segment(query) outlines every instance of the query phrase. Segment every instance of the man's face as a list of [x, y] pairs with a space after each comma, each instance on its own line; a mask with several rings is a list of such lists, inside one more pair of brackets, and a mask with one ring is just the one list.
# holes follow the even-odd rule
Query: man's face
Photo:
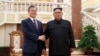
[[58, 20], [62, 19], [62, 15], [63, 15], [62, 11], [60, 9], [56, 9], [54, 12], [54, 14], [53, 14], [55, 19]]
[[37, 8], [35, 7], [31, 7], [33, 8], [30, 8], [28, 12], [30, 17], [35, 18], [37, 14]]

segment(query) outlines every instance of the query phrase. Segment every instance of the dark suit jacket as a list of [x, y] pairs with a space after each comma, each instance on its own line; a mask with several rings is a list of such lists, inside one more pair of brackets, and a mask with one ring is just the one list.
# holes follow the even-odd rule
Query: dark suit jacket
[[39, 21], [37, 21], [38, 26], [38, 30], [36, 30], [33, 23], [30, 18], [29, 18], [22, 20], [21, 24], [22, 26], [22, 30], [24, 37], [23, 49], [23, 53], [35, 53], [36, 51], [40, 51], [40, 53], [42, 49], [45, 48], [45, 43], [41, 41], [38, 40], [38, 37], [43, 34], [43, 32], [42, 23]]
[[70, 48], [75, 48], [75, 43], [72, 29], [71, 25], [69, 21], [65, 20], [63, 20], [63, 19], [59, 21], [53, 20], [47, 23], [47, 28], [46, 26], [45, 34], [48, 39], [49, 36], [49, 54], [52, 55], [65, 55], [63, 54], [69, 55], [70, 53]]

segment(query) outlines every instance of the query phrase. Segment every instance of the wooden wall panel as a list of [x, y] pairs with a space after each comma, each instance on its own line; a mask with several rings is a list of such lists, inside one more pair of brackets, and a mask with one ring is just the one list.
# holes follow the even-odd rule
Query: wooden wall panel
[[72, 24], [74, 33], [75, 39], [80, 39], [82, 32], [82, 23], [81, 10], [81, 0], [72, 0]]

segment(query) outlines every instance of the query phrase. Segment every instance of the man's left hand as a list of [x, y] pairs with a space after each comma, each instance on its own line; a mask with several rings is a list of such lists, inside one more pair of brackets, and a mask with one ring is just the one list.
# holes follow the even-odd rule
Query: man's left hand
[[42, 54], [45, 55], [46, 55], [46, 49], [42, 49]]
[[70, 50], [72, 53], [75, 49], [76, 48], [71, 48]]

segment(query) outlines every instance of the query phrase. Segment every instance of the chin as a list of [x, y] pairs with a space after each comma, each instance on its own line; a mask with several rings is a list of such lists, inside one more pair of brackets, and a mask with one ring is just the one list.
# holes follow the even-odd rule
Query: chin
[[30, 17], [35, 18], [37, 16], [32, 16]]

